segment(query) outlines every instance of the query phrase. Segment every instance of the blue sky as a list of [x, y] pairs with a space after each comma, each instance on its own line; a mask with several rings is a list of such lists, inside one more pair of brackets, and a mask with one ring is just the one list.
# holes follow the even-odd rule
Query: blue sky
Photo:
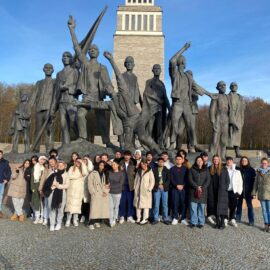
[[[187, 41], [192, 41], [192, 47], [184, 54], [187, 58], [187, 68], [193, 70], [195, 81], [210, 91], [215, 91], [216, 83], [220, 80], [226, 81], [228, 86], [233, 80], [239, 83], [239, 93], [248, 96], [259, 96], [270, 103], [270, 0], [252, 0], [156, 0], [156, 4], [162, 6], [164, 13], [163, 29], [165, 36], [165, 55], [166, 59], [165, 82], [170, 93], [170, 81], [167, 70], [169, 58]], [[108, 50], [113, 51], [113, 36], [116, 26], [116, 12], [117, 6], [123, 4], [125, 0], [59, 0], [55, 1], [49, 0], [25, 0], [21, 1], [1, 0], [0, 7], [1, 36], [0, 51], [1, 60], [0, 71], [0, 80], [9, 84], [22, 82], [33, 83], [43, 77], [42, 67], [44, 63], [51, 62], [55, 67], [56, 72], [62, 68], [61, 57], [62, 51], [73, 50], [67, 26], [68, 15], [72, 14], [77, 19], [77, 35], [82, 39], [103, 7], [108, 4], [109, 8], [102, 22], [95, 39], [95, 43], [99, 45], [101, 51]], [[210, 103], [207, 97], [200, 98], [200, 104]], [[99, 60], [107, 65], [102, 55]]]

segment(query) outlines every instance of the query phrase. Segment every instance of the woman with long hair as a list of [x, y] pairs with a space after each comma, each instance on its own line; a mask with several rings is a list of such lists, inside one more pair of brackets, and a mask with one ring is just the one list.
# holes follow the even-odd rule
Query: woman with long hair
[[90, 218], [89, 229], [93, 230], [96, 226], [96, 228], [100, 228], [100, 220], [109, 218], [109, 195], [108, 197], [109, 190], [109, 185], [106, 181], [105, 170], [106, 163], [104, 161], [100, 161], [98, 165], [98, 168], [91, 172], [88, 178], [88, 186], [89, 192], [91, 196], [90, 207]]
[[243, 156], [240, 161], [240, 170], [242, 175], [243, 181], [243, 191], [241, 195], [238, 200], [237, 208], [236, 213], [236, 220], [241, 223], [242, 211], [243, 199], [245, 199], [248, 210], [248, 216], [249, 224], [250, 226], [254, 226], [254, 214], [252, 202], [252, 192], [256, 175], [256, 171], [255, 170], [250, 164], [248, 157], [244, 156]]
[[27, 192], [27, 180], [25, 177], [25, 173], [28, 168], [30, 168], [31, 162], [29, 159], [26, 159], [20, 167], [16, 168], [15, 173], [12, 174], [10, 183], [8, 193], [7, 195], [12, 198], [12, 201], [14, 208], [15, 211], [11, 218], [12, 221], [18, 221], [23, 222], [25, 218], [23, 212], [23, 207]]
[[88, 173], [86, 165], [85, 165], [81, 159], [77, 159], [74, 161], [74, 165], [69, 168], [68, 172], [68, 176], [70, 181], [69, 186], [67, 190], [67, 200], [66, 205], [65, 212], [67, 212], [67, 218], [65, 226], [70, 227], [72, 215], [73, 215], [73, 225], [77, 227], [78, 225], [79, 227], [78, 220], [78, 216], [81, 212], [81, 208], [84, 195], [84, 180]]
[[[154, 187], [155, 183], [155, 180], [153, 172], [149, 165], [147, 163], [146, 159], [143, 158], [141, 161], [140, 166], [135, 178], [134, 187], [134, 206], [136, 209], [137, 222], [141, 225], [148, 223], [149, 213], [149, 211], [152, 207], [152, 191]], [[143, 210], [143, 218], [141, 221], [141, 214]]]
[[191, 228], [196, 227], [201, 228], [204, 226], [205, 220], [204, 211], [205, 205], [207, 201], [207, 195], [208, 187], [210, 183], [210, 175], [208, 170], [204, 163], [203, 158], [199, 156], [195, 160], [194, 164], [189, 172], [190, 198]]
[[220, 177], [222, 169], [222, 163], [221, 159], [218, 155], [214, 155], [212, 159], [212, 164], [209, 169], [210, 175], [210, 183], [208, 188], [207, 209], [207, 218], [210, 223], [215, 225], [216, 223], [213, 218], [214, 216], [217, 222], [217, 207], [218, 201], [219, 185]]

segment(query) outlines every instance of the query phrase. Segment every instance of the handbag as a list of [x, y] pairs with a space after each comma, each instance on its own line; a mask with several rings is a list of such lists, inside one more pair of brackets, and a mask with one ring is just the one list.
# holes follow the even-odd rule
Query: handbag
[[201, 199], [203, 195], [203, 190], [196, 189], [195, 194], [194, 192], [194, 197], [197, 199]]

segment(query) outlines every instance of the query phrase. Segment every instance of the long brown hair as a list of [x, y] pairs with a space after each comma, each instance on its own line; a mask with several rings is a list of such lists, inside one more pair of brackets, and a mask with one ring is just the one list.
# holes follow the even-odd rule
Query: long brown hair
[[[210, 174], [213, 175], [218, 174], [220, 177], [222, 168], [222, 163], [221, 159], [218, 155], [214, 155], [212, 159], [212, 164], [210, 168]], [[219, 162], [220, 161], [217, 168], [215, 166], [213, 162], [214, 158], [219, 158]]]

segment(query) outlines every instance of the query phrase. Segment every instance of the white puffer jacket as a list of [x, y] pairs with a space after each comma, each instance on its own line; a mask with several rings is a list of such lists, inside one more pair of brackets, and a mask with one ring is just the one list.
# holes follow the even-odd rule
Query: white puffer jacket
[[233, 191], [236, 195], [237, 192], [240, 196], [242, 194], [243, 190], [243, 181], [242, 176], [240, 171], [236, 169], [236, 165], [234, 163], [233, 168], [232, 179], [230, 179], [231, 182], [230, 187], [232, 183], [232, 187]]

